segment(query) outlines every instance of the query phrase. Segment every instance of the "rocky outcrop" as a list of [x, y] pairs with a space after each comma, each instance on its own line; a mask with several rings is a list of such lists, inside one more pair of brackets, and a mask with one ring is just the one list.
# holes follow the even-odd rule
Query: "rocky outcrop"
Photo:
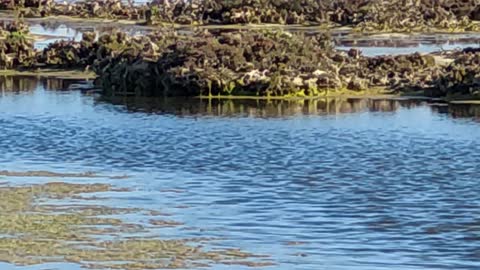
[[[154, 49], [148, 53], [138, 51], [106, 58], [96, 66], [99, 82], [107, 94], [116, 93], [153, 96], [196, 95], [243, 95], [266, 96], [318, 96], [334, 91], [348, 90], [359, 91], [375, 87], [380, 87], [394, 91], [431, 86], [431, 73], [440, 72], [440, 67], [436, 64], [432, 56], [423, 55], [364, 57], [357, 49], [346, 52], [334, 50], [329, 36], [325, 34], [293, 34], [282, 32], [242, 31], [219, 33], [199, 32], [191, 36], [176, 35], [173, 40], [163, 39], [161, 34], [144, 37], [138, 47], [146, 46]], [[157, 45], [159, 40], [163, 40], [162, 44]]]
[[130, 20], [141, 20], [149, 24], [159, 24], [172, 23], [192, 25], [223, 24], [263, 24], [267, 23], [284, 25], [293, 24], [350, 26], [358, 31], [367, 32], [386, 32], [451, 31], [478, 31], [480, 27], [472, 21], [480, 19], [480, 0], [440, 0], [436, 1], [428, 0], [301, 0], [294, 1], [286, 0], [192, 0], [188, 1], [176, 0], [154, 0], [148, 4], [134, 5], [131, 1], [127, 3], [120, 0], [87, 0], [68, 3], [62, 3], [49, 0], [0, 0], [0, 9], [18, 9], [24, 16], [35, 17], [43, 17], [51, 15], [61, 15], [88, 18], [123, 19]]
[[98, 76], [97, 83], [107, 95], [176, 96], [195, 96], [236, 95], [294, 97], [313, 97], [346, 90], [361, 91], [376, 88], [398, 93], [421, 91], [434, 96], [467, 95], [477, 95], [480, 88], [479, 74], [480, 50], [472, 48], [444, 54], [455, 60], [447, 66], [438, 64], [433, 55], [412, 54], [408, 55], [364, 57], [359, 50], [341, 51], [334, 49], [331, 37], [326, 33], [292, 33], [280, 31], [249, 30], [245, 31], [197, 31], [193, 33], [184, 33], [172, 30], [163, 30], [140, 36], [129, 36], [120, 31], [98, 37], [93, 33], [84, 33], [82, 41], [56, 41], [40, 51], [34, 49], [32, 41], [28, 37], [28, 27], [21, 23], [10, 23], [0, 28], [0, 69], [25, 69], [30, 70], [46, 68], [93, 70]]

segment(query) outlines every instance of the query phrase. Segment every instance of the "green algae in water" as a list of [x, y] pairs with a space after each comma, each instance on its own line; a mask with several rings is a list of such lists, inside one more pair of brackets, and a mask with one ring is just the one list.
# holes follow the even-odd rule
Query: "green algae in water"
[[[200, 245], [208, 239], [165, 239], [137, 236], [148, 231], [148, 227], [138, 224], [129, 224], [119, 218], [110, 216], [128, 213], [135, 213], [150, 216], [150, 211], [137, 208], [111, 208], [106, 206], [74, 205], [68, 204], [68, 200], [81, 194], [103, 192], [125, 192], [126, 190], [116, 189], [109, 185], [101, 184], [72, 184], [58, 182], [45, 184], [15, 187], [0, 187], [0, 235], [0, 261], [11, 263], [17, 265], [33, 265], [54, 262], [66, 262], [79, 264], [86, 268], [99, 269], [169, 269], [206, 267], [214, 263], [258, 267], [271, 265], [271, 261], [257, 260], [263, 257], [235, 249], [211, 250], [207, 249]], [[179, 226], [182, 224], [174, 221], [161, 221], [156, 219], [150, 221], [150, 225], [160, 225]], [[43, 204], [39, 202], [59, 199], [64, 204]]]

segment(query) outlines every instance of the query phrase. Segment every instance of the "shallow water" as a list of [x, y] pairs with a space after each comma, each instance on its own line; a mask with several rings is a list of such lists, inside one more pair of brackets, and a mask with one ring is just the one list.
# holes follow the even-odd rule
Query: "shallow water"
[[[360, 49], [366, 56], [390, 55], [409, 54], [414, 52], [425, 53], [430, 53], [445, 50], [463, 49], [469, 47], [478, 47], [480, 43], [480, 35], [476, 34], [443, 34], [427, 35], [429, 34], [392, 36], [384, 35], [376, 36], [346, 35], [342, 32], [333, 33], [333, 35], [337, 49], [348, 50], [352, 48]], [[41, 49], [45, 48], [48, 44], [61, 39], [81, 40], [83, 31], [93, 31], [98, 34], [107, 33], [113, 31], [115, 27], [98, 25], [90, 27], [80, 26], [75, 26], [75, 22], [68, 25], [53, 22], [50, 24], [32, 24], [31, 29], [32, 34], [46, 36], [46, 40], [36, 41], [35, 47]], [[140, 35], [152, 30], [136, 28], [131, 26], [125, 26], [120, 29], [132, 35]]]
[[[32, 34], [39, 35], [43, 36], [42, 40], [36, 41], [35, 44], [35, 48], [40, 49], [46, 48], [49, 44], [61, 39], [68, 40], [73, 40], [80, 41], [82, 38], [82, 29], [75, 29], [62, 24], [57, 24], [49, 26], [47, 25], [42, 25], [36, 24], [30, 26], [30, 30]], [[93, 29], [83, 29], [92, 31]]]
[[430, 53], [445, 50], [463, 49], [469, 47], [478, 47], [480, 43], [480, 36], [477, 34], [419, 34], [415, 35], [380, 35], [368, 37], [369, 36], [341, 36], [336, 39], [337, 43], [337, 49], [348, 50], [352, 48], [360, 49], [365, 56], [389, 55], [410, 54], [414, 52], [425, 53]]
[[[159, 230], [159, 234], [168, 238], [209, 237], [222, 238], [214, 246], [240, 248], [254, 253], [271, 255], [275, 265], [269, 269], [478, 269], [480, 265], [480, 188], [478, 184], [480, 160], [480, 128], [478, 107], [466, 105], [449, 107], [429, 104], [423, 101], [377, 100], [259, 101], [154, 100], [132, 99], [101, 100], [98, 96], [67, 90], [69, 83], [56, 80], [45, 81], [10, 79], [0, 82], [0, 162], [2, 169], [16, 171], [43, 170], [59, 172], [77, 172], [94, 171], [104, 175], [130, 175], [130, 179], [70, 178], [70, 182], [100, 182], [131, 188], [131, 192], [121, 195], [109, 193], [107, 204], [119, 207], [139, 207], [171, 214], [173, 219], [185, 225]], [[56, 264], [24, 267], [2, 264], [1, 269], [79, 269], [75, 264]], [[1, 177], [0, 181], [12, 184], [42, 183], [53, 180], [43, 177]], [[211, 269], [244, 269], [240, 266], [213, 265]], [[134, 216], [128, 218], [145, 223]]]

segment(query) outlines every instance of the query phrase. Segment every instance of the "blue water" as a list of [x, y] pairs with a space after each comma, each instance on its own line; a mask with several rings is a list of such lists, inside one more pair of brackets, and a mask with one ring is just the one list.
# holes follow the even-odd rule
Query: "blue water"
[[[131, 178], [122, 180], [94, 179], [133, 189], [129, 194], [112, 195], [110, 203], [117, 206], [153, 209], [173, 214], [172, 218], [186, 225], [166, 230], [162, 234], [169, 237], [218, 237], [223, 239], [215, 244], [221, 247], [236, 247], [251, 252], [270, 255], [276, 265], [267, 269], [363, 269], [367, 270], [444, 269], [480, 269], [480, 127], [473, 107], [434, 107], [425, 102], [372, 100], [325, 100], [305, 102], [253, 101], [241, 102], [178, 101], [106, 100], [77, 91], [60, 91], [47, 88], [66, 88], [65, 83], [27, 80], [22, 83], [14, 80], [0, 86], [0, 162], [2, 169], [15, 171], [48, 170], [59, 172], [95, 171], [101, 174], [129, 174]], [[23, 267], [0, 263], [1, 269], [79, 269], [73, 263]], [[4, 178], [0, 181], [40, 182], [50, 180], [41, 178]], [[213, 265], [211, 269], [245, 269], [240, 266]], [[14, 92], [4, 90], [15, 87], [23, 89]], [[70, 179], [79, 182], [85, 179]]]

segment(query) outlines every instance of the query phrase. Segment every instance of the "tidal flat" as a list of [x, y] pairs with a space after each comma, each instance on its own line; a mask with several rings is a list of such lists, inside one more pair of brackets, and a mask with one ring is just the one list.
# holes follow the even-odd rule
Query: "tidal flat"
[[479, 217], [480, 111], [480, 6], [476, 0], [457, 1], [361, 0], [292, 1], [274, 0], [227, 1], [215, 0], [133, 2], [116, 0], [56, 1], [44, 0], [0, 1], [0, 82], [0, 268], [20, 270], [55, 269], [163, 269], [394, 270], [479, 270]]

